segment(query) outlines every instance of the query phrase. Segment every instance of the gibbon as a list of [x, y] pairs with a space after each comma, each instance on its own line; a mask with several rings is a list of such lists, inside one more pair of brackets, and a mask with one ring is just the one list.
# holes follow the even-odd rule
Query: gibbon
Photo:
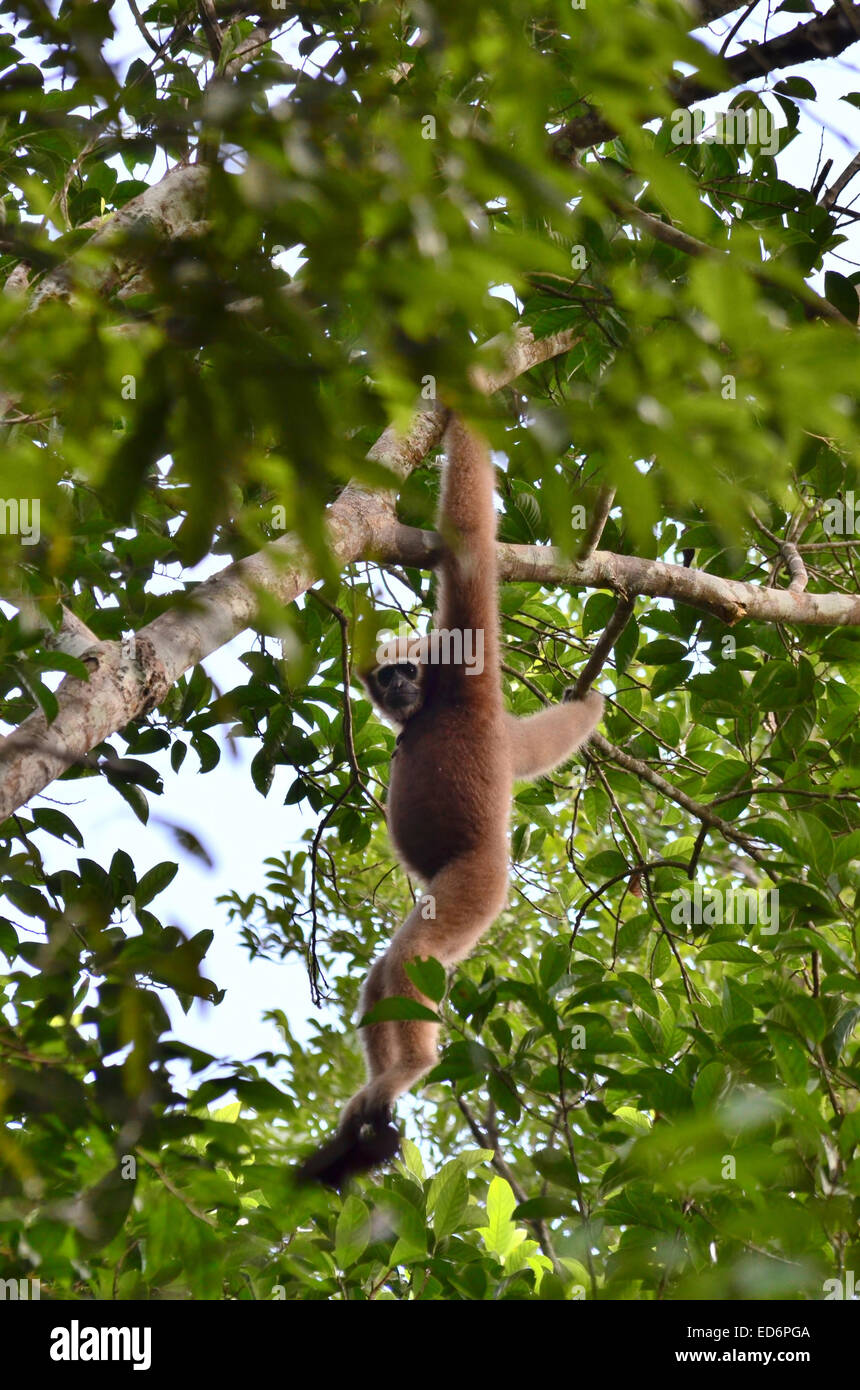
[[[386, 820], [393, 845], [404, 867], [423, 881], [426, 890], [368, 976], [361, 994], [361, 1015], [389, 996], [403, 996], [434, 1007], [412, 982], [404, 967], [417, 958], [434, 957], [448, 968], [467, 956], [504, 907], [508, 884], [508, 826], [513, 781], [534, 778], [563, 762], [587, 740], [602, 716], [604, 698], [594, 691], [577, 700], [568, 689], [563, 703], [521, 719], [504, 710], [501, 680], [493, 468], [486, 445], [455, 416], [448, 424], [438, 527], [444, 544], [435, 628], [461, 637], [457, 650], [482, 650], [483, 662], [421, 660], [427, 639], [402, 642], [386, 653], [387, 660], [361, 676], [374, 705], [400, 729], [390, 775]], [[300, 1175], [338, 1188], [349, 1177], [397, 1154], [400, 1137], [391, 1122], [393, 1102], [435, 1064], [438, 1023], [402, 1019], [370, 1024], [362, 1030], [368, 1080], [343, 1110], [337, 1135], [304, 1164]]]

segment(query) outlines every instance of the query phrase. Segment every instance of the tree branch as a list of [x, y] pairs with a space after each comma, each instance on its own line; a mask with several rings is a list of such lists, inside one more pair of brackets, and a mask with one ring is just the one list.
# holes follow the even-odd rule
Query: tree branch
[[[0, 745], [0, 822], [107, 737], [160, 702], [179, 675], [256, 622], [258, 592], [267, 592], [286, 605], [308, 589], [318, 578], [297, 537], [287, 536], [222, 570], [139, 631], [135, 639], [122, 643], [100, 643], [85, 652], [91, 671], [89, 683], [68, 675], [57, 691], [59, 714], [49, 727], [42, 712], [34, 713]], [[625, 596], [665, 597], [710, 612], [729, 625], [747, 617], [766, 622], [828, 627], [860, 625], [860, 596], [849, 594], [814, 594], [796, 589], [766, 588], [655, 560], [597, 551], [585, 562], [568, 561], [551, 547], [498, 545], [500, 578], [552, 587], [607, 588]], [[430, 568], [438, 561], [441, 540], [433, 533], [404, 526], [396, 520], [392, 498], [349, 485], [328, 511], [327, 522], [332, 560], [342, 566], [361, 558]], [[420, 414], [403, 440], [387, 430], [372, 451], [397, 472], [408, 472], [438, 440], [442, 419], [436, 411]], [[536, 361], [544, 344], [533, 344]]]
[[149, 32], [143, 20], [136, 2], [136, 0], [128, 0], [128, 4], [137, 28], [148, 45], [157, 55], [160, 51], [160, 47]]
[[589, 746], [596, 749], [612, 762], [650, 784], [664, 796], [680, 806], [704, 825], [719, 832], [725, 839], [738, 845], [752, 858], [760, 863], [767, 863], [767, 857], [742, 830], [721, 818], [705, 804], [697, 802], [657, 773], [646, 763], [626, 753], [595, 732], [590, 737]]
[[[723, 256], [728, 257], [729, 253], [696, 238], [671, 223], [636, 206], [611, 197], [610, 202], [617, 214], [628, 219], [657, 240], [694, 258]], [[788, 288], [801, 300], [809, 315], [857, 328], [855, 324], [837, 308], [801, 280], [799, 276], [793, 276], [777, 263], [767, 263], [746, 267], [753, 279], [766, 287]]]
[[213, 0], [198, 0], [198, 14], [212, 59], [217, 64], [221, 54], [223, 41]]
[[[685, 78], [668, 79], [666, 89], [675, 107], [686, 108], [697, 102], [782, 68], [821, 58], [837, 56], [858, 40], [854, 22], [860, 15], [860, 5], [841, 5], [837, 2], [823, 15], [799, 25], [788, 33], [748, 47], [723, 63], [726, 78], [718, 84], [704, 81], [696, 72]], [[569, 158], [577, 151], [613, 139], [619, 132], [594, 109], [565, 123], [553, 136], [553, 146], [560, 157]], [[640, 115], [643, 122], [658, 116], [659, 110], [652, 109]]]
[[616, 488], [608, 486], [602, 486], [596, 500], [590, 525], [583, 542], [579, 555], [580, 560], [588, 559], [598, 547], [615, 498]]
[[635, 599], [624, 594], [619, 601], [610, 619], [578, 677], [574, 687], [575, 699], [582, 699], [602, 669], [607, 658], [626, 626], [633, 612]]
[[842, 191], [860, 170], [860, 153], [857, 153], [852, 159], [827, 190], [821, 201], [825, 208], [832, 209]]

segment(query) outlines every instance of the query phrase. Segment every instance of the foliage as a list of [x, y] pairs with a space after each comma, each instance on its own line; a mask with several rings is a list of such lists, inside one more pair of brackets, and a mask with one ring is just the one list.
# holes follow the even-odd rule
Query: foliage
[[[174, 770], [210, 772], [224, 725], [258, 745], [251, 772], [264, 797], [279, 765], [295, 770], [287, 801], [308, 811], [307, 846], [272, 863], [258, 893], [225, 904], [251, 953], [306, 957], [312, 936], [337, 1017], [299, 1045], [282, 1013], [283, 1052], [209, 1072], [210, 1057], [171, 1038], [160, 994], [220, 999], [205, 970], [210, 930], [189, 939], [158, 917], [157, 898], [178, 868], [164, 862], [141, 878], [123, 849], [105, 866], [89, 859], [73, 817], [39, 801], [4, 823], [0, 1091], [7, 1126], [0, 1151], [0, 1275], [38, 1275], [54, 1296], [334, 1299], [818, 1298], [825, 1280], [857, 1267], [860, 1196], [860, 942], [857, 929], [860, 641], [854, 628], [781, 627], [642, 598], [616, 652], [605, 730], [610, 743], [664, 779], [664, 789], [602, 752], [515, 795], [510, 907], [449, 985], [441, 1059], [409, 1118], [403, 1162], [344, 1197], [293, 1189], [290, 1167], [328, 1128], [362, 1071], [352, 1017], [362, 976], [407, 909], [410, 888], [394, 866], [378, 810], [394, 739], [356, 693], [348, 716], [341, 627], [358, 644], [371, 605], [393, 623], [417, 619], [433, 601], [426, 574], [355, 566], [338, 577], [324, 554], [323, 508], [349, 477], [379, 487], [387, 475], [364, 455], [388, 419], [405, 420], [423, 384], [479, 413], [503, 455], [502, 539], [577, 549], [572, 513], [607, 483], [619, 489], [601, 548], [671, 562], [692, 550], [696, 568], [737, 580], [779, 585], [784, 539], [808, 546], [809, 592], [856, 592], [855, 550], [832, 534], [827, 505], [857, 487], [856, 339], [850, 325], [823, 320], [806, 283], [824, 270], [827, 300], [856, 322], [856, 278], [835, 269], [844, 222], [786, 157], [814, 91], [769, 77], [768, 108], [782, 113], [781, 156], [724, 144], [673, 144], [666, 79], [679, 62], [722, 73], [675, 3], [524, 4], [295, 4], [280, 29], [226, 21], [217, 65], [190, 5], [164, 0], [137, 7], [155, 45], [123, 69], [108, 45], [126, 7], [102, 1], [4, 4], [18, 34], [0, 39], [0, 163], [4, 183], [0, 276], [28, 267], [32, 290], [63, 265], [69, 285], [38, 305], [13, 292], [0, 299], [0, 381], [14, 405], [0, 468], [2, 496], [40, 499], [41, 538], [0, 537], [3, 590], [21, 609], [1, 626], [3, 720], [56, 711], [55, 672], [86, 669], [44, 644], [64, 602], [102, 639], [119, 639], [177, 602], [158, 581], [208, 557], [239, 558], [285, 527], [296, 530], [327, 572], [326, 590], [285, 614], [266, 607], [246, 653], [247, 683], [219, 694], [199, 666], [63, 784], [105, 775], [144, 823], [162, 786], [146, 758], [168, 748]], [[510, 706], [520, 714], [558, 697], [613, 610], [611, 596], [507, 585], [502, 596]], [[194, 153], [211, 167], [203, 217], [177, 237], [133, 226], [117, 244], [88, 245], [93, 229]], [[489, 409], [464, 386], [475, 349], [518, 317], [541, 335], [575, 328], [578, 342]], [[673, 918], [676, 889], [779, 891], [779, 925]], [[553, 145], [553, 130], [588, 104], [612, 120], [618, 136], [572, 162]], [[403, 519], [431, 525], [436, 469], [428, 463], [402, 489]], [[676, 224], [715, 249], [694, 258], [644, 232], [636, 208]], [[52, 869], [52, 838], [81, 847], [77, 871]], [[229, 60], [252, 33], [259, 42], [234, 73]]]

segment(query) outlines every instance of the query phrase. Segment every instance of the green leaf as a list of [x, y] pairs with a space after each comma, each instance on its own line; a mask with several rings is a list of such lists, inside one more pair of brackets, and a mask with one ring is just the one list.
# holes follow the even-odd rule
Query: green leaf
[[767, 962], [755, 951], [750, 948], [734, 942], [719, 942], [705, 946], [699, 950], [697, 957], [698, 961], [711, 960], [729, 962], [754, 966], [764, 966]]
[[693, 1087], [693, 1102], [696, 1109], [702, 1111], [707, 1111], [713, 1108], [717, 1098], [725, 1088], [728, 1080], [727, 1068], [721, 1062], [709, 1061], [700, 1070]]
[[[391, 1264], [401, 1260], [407, 1262], [425, 1257], [427, 1248], [427, 1230], [423, 1196], [422, 1192], [417, 1204], [402, 1192], [389, 1189], [376, 1189], [373, 1194], [375, 1205], [385, 1214], [392, 1226], [397, 1238], [389, 1257]], [[418, 1198], [417, 1189], [410, 1187], [410, 1194], [414, 1192]]]
[[179, 864], [169, 861], [164, 861], [152, 867], [138, 882], [134, 894], [137, 909], [148, 904], [172, 882], [178, 872]]
[[425, 959], [414, 959], [405, 965], [406, 974], [423, 995], [439, 1003], [444, 997], [447, 985], [447, 975], [444, 967], [433, 956]]
[[467, 1178], [461, 1163], [456, 1160], [445, 1165], [432, 1181], [427, 1198], [427, 1209], [429, 1214], [432, 1210], [432, 1220], [434, 1235], [438, 1241], [454, 1233], [459, 1227], [468, 1204], [469, 1191]]
[[516, 1234], [515, 1225], [511, 1218], [516, 1205], [516, 1200], [510, 1185], [502, 1178], [496, 1175], [490, 1184], [487, 1200], [487, 1225], [478, 1229], [489, 1252], [503, 1258], [514, 1246]]
[[666, 639], [658, 639], [647, 644], [637, 652], [637, 660], [644, 665], [664, 666], [683, 662], [687, 654], [686, 648], [680, 643]]
[[807, 1056], [801, 1044], [788, 1033], [774, 1025], [768, 1025], [767, 1032], [772, 1044], [781, 1076], [787, 1085], [794, 1087], [805, 1085], [809, 1074], [809, 1066]]
[[693, 663], [689, 661], [681, 661], [676, 663], [664, 665], [659, 668], [652, 681], [650, 691], [652, 699], [657, 699], [664, 694], [684, 684], [693, 669]]
[[539, 969], [539, 976], [542, 984], [546, 990], [559, 979], [566, 969], [570, 956], [569, 947], [562, 941], [552, 941], [545, 946], [541, 954]]
[[401, 1157], [404, 1168], [423, 1184], [425, 1174], [423, 1161], [419, 1149], [405, 1136], [401, 1142]]
[[18, 937], [12, 924], [6, 918], [0, 918], [0, 950], [10, 964], [14, 961], [18, 954]]
[[149, 805], [146, 795], [138, 786], [113, 779], [108, 773], [108, 780], [114, 788], [130, 807], [141, 824], [147, 825], [149, 814]]
[[571, 1202], [559, 1197], [547, 1196], [542, 1196], [527, 1200], [517, 1205], [513, 1213], [514, 1218], [520, 1220], [551, 1220], [562, 1217], [570, 1219], [574, 1210]]
[[816, 1042], [821, 1041], [825, 1035], [826, 1025], [820, 1003], [811, 997], [799, 994], [795, 994], [785, 999], [785, 1007], [804, 1035]]
[[824, 291], [826, 299], [838, 309], [851, 322], [855, 324], [860, 316], [860, 298], [854, 285], [843, 274], [828, 269], [825, 273], [824, 282]]
[[401, 996], [390, 996], [383, 999], [360, 1019], [358, 1026], [365, 1027], [374, 1023], [405, 1020], [415, 1020], [439, 1022], [438, 1015], [432, 1010], [412, 999]]
[[338, 1217], [335, 1230], [335, 1252], [338, 1263], [342, 1269], [347, 1269], [359, 1259], [369, 1242], [371, 1231], [370, 1212], [364, 1202], [354, 1195], [350, 1194], [346, 1198], [342, 1209]]
[[[815, 87], [805, 78], [798, 76], [791, 76], [776, 83], [774, 90], [789, 96], [813, 101], [817, 99], [817, 93]], [[810, 7], [805, 0], [801, 0], [801, 4], [798, 8], [798, 12], [808, 11]], [[778, 8], [786, 9], [790, 7], [784, 3]]]
[[37, 827], [44, 830], [58, 838], [70, 840], [79, 847], [83, 848], [84, 840], [78, 828], [70, 818], [62, 812], [54, 808], [36, 807], [32, 813], [34, 822]]

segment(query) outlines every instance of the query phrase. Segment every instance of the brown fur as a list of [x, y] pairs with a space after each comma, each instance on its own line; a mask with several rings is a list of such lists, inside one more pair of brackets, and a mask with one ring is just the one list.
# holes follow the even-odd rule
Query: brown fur
[[[361, 994], [362, 1014], [385, 998], [397, 994], [431, 1005], [410, 980], [404, 967], [415, 958], [432, 956], [448, 967], [464, 958], [502, 910], [507, 897], [508, 871], [507, 833], [513, 780], [537, 776], [565, 760], [585, 741], [601, 717], [603, 700], [596, 692], [521, 720], [505, 713], [502, 699], [492, 466], [486, 446], [455, 418], [448, 427], [439, 526], [446, 548], [442, 562], [436, 628], [484, 630], [483, 672], [468, 675], [464, 664], [424, 664], [413, 682], [403, 670], [410, 653], [398, 652], [396, 672], [385, 671], [386, 687], [380, 685], [381, 667], [363, 678], [379, 709], [402, 728], [391, 773], [387, 817], [390, 835], [404, 867], [423, 880], [427, 888], [383, 955], [374, 963]], [[359, 1135], [363, 1125], [386, 1127], [393, 1102], [435, 1064], [438, 1024], [406, 1020], [371, 1024], [362, 1031], [369, 1079], [342, 1112], [340, 1136]], [[435, 902], [435, 917], [424, 916], [427, 895]]]

